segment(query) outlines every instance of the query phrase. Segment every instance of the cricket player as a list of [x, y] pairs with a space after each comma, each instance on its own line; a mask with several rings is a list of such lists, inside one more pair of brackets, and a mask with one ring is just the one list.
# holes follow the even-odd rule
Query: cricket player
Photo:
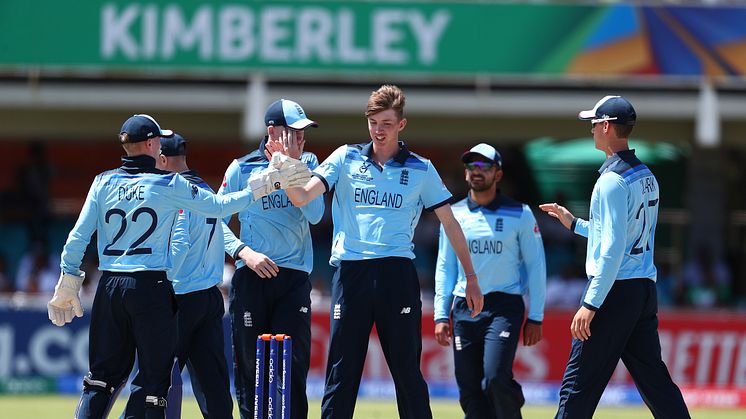
[[[462, 227], [476, 272], [480, 279], [480, 288], [484, 294], [484, 308], [478, 316], [472, 318], [465, 301], [465, 289], [466, 279], [453, 249], [441, 229], [435, 279], [435, 337], [440, 345], [449, 346], [453, 337], [455, 373], [459, 388], [460, 402], [466, 418], [521, 418], [520, 410], [525, 401], [520, 384], [513, 378], [513, 365], [522, 325], [524, 346], [531, 346], [541, 341], [546, 279], [546, 268], [542, 240], [535, 218], [529, 207], [501, 193], [497, 186], [503, 175], [501, 154], [493, 147], [481, 142], [462, 155], [469, 192], [466, 198], [453, 205], [454, 215]], [[528, 296], [529, 308], [525, 323], [524, 293]], [[522, 280], [522, 269], [526, 274], [526, 286]]]
[[[270, 181], [265, 194], [237, 214], [240, 224], [240, 239], [235, 237], [228, 227], [224, 227], [225, 252], [234, 257], [237, 267], [232, 280], [229, 309], [232, 323], [235, 368], [234, 372], [237, 399], [242, 419], [254, 418], [255, 356], [257, 336], [261, 334], [286, 334], [291, 336], [293, 343], [291, 377], [291, 418], [306, 418], [308, 413], [306, 381], [310, 363], [311, 331], [311, 285], [309, 276], [313, 266], [313, 252], [309, 223], [316, 224], [321, 220], [324, 210], [323, 197], [318, 197], [305, 206], [297, 207], [292, 204], [283, 190], [276, 190]], [[309, 169], [318, 166], [318, 158], [312, 153], [303, 151], [305, 142], [305, 129], [318, 126], [316, 122], [308, 119], [300, 104], [286, 99], [281, 99], [272, 103], [265, 112], [266, 137], [261, 141], [259, 148], [231, 163], [226, 172], [219, 194], [240, 190], [250, 178], [267, 174], [272, 152], [281, 152], [299, 161], [304, 172], [310, 177]]]
[[179, 209], [187, 209], [212, 217], [221, 217], [239, 211], [252, 202], [252, 191], [248, 189], [230, 195], [218, 196], [189, 182], [181, 175], [156, 169], [156, 162], [161, 150], [161, 137], [171, 137], [174, 132], [162, 129], [150, 115], [138, 114], [126, 120], [119, 132], [119, 140], [126, 153], [119, 168], [101, 173], [94, 180], [78, 219], [69, 236], [62, 252], [61, 275], [53, 297], [48, 304], [49, 319], [59, 327], [84, 314], [78, 296], [85, 275], [80, 269], [85, 250], [93, 233], [97, 232], [97, 243], [102, 274], [93, 302], [89, 335], [89, 359], [90, 371], [83, 380], [83, 392], [75, 414], [76, 418], [105, 418], [120, 389], [126, 382], [137, 352], [142, 373], [146, 418], [163, 418], [167, 406], [166, 399], [176, 347], [176, 305], [173, 288], [165, 273], [173, 267], [169, 242]]
[[593, 109], [580, 112], [579, 119], [591, 121], [595, 148], [605, 153], [606, 157], [591, 196], [589, 220], [577, 219], [565, 208], [555, 203], [542, 204], [540, 208], [559, 220], [568, 229], [587, 238], [586, 270], [589, 280], [579, 309], [573, 318], [570, 329], [573, 338], [571, 351], [561, 386], [559, 406], [556, 418], [591, 418], [603, 392], [621, 357], [645, 402], [655, 418], [689, 418], [689, 412], [679, 389], [672, 380], [662, 359], [658, 330], [656, 282], [657, 271], [653, 262], [655, 228], [657, 223], [660, 192], [657, 180], [648, 167], [635, 156], [634, 150], [629, 150], [628, 139], [636, 122], [636, 113], [631, 103], [621, 96], [606, 96], [597, 102]]
[[459, 260], [466, 271], [466, 302], [474, 317], [482, 310], [482, 297], [463, 234], [450, 209], [451, 194], [444, 186], [438, 173], [430, 161], [410, 151], [398, 136], [408, 123], [403, 114], [405, 102], [404, 93], [396, 86], [384, 85], [372, 93], [368, 101], [366, 112], [370, 142], [363, 144], [350, 144], [339, 147], [313, 172], [315, 176], [302, 188], [286, 187], [287, 195], [295, 206], [302, 207], [326, 192], [334, 191], [332, 214], [334, 226], [331, 264], [337, 268], [332, 283], [331, 333], [326, 376], [326, 387], [322, 405], [322, 418], [352, 418], [372, 327], [375, 322], [382, 348], [395, 383], [399, 416], [403, 418], [432, 418], [427, 387], [420, 370], [421, 340], [421, 306], [419, 282], [412, 260], [414, 256], [412, 237], [423, 208], [434, 212], [439, 218]]
[[[223, 296], [218, 286], [222, 283], [224, 254], [222, 223], [215, 217], [208, 217], [186, 210], [180, 210], [171, 236], [171, 252], [174, 266], [166, 274], [172, 282], [177, 304], [177, 348], [176, 353], [180, 371], [186, 365], [189, 370], [195, 396], [204, 418], [232, 418], [233, 403], [230, 392], [230, 384], [224, 350], [223, 318], [224, 314]], [[179, 174], [199, 188], [213, 193], [209, 185], [194, 171], [189, 169], [186, 159], [187, 143], [185, 138], [176, 133], [171, 138], [161, 138], [161, 153], [155, 165], [158, 169]], [[130, 397], [124, 414], [124, 418], [137, 418], [143, 415], [145, 394], [141, 385], [143, 373], [141, 369], [132, 381]]]

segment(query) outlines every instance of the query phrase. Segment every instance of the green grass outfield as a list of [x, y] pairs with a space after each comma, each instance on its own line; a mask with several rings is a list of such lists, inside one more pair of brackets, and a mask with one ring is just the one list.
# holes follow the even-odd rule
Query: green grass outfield
[[[47, 419], [60, 418], [68, 419], [72, 416], [78, 397], [67, 396], [0, 396], [0, 416], [7, 418], [31, 419], [42, 418]], [[356, 419], [396, 418], [398, 416], [395, 401], [368, 401], [362, 400], [357, 403], [355, 415]], [[645, 419], [653, 417], [645, 407], [639, 408], [599, 408], [593, 419]], [[738, 410], [699, 409], [692, 411], [692, 418], [715, 419], [742, 419], [746, 417], [746, 410]], [[431, 404], [434, 418], [459, 418], [463, 416], [457, 402], [450, 400], [433, 400]], [[523, 419], [544, 419], [553, 417], [556, 407], [527, 407], [523, 409]], [[202, 417], [193, 398], [185, 398], [183, 405], [182, 418], [187, 419], [198, 419]], [[320, 416], [320, 400], [311, 400], [309, 418], [316, 418]], [[124, 406], [125, 398], [120, 398], [114, 408], [110, 418], [117, 418]], [[234, 407], [234, 418], [239, 418], [237, 411]]]

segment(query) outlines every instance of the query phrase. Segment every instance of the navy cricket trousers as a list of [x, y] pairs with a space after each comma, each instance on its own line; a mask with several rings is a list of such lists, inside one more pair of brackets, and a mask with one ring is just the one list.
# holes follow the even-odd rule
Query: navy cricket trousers
[[[233, 405], [231, 396], [227, 362], [224, 351], [224, 339], [222, 318], [224, 314], [223, 296], [218, 287], [214, 286], [210, 288], [176, 296], [178, 308], [177, 313], [177, 356], [180, 370], [186, 365], [189, 370], [194, 393], [202, 414], [204, 418], [215, 419], [232, 418]], [[139, 370], [131, 385], [131, 392], [123, 417], [127, 419], [143, 417], [146, 395], [142, 386], [142, 369]]]
[[335, 273], [332, 283], [332, 299], [331, 332], [326, 374], [326, 386], [322, 404], [322, 418], [333, 419], [352, 419], [364, 364], [371, 330], [374, 321], [382, 349], [394, 381], [400, 418], [431, 418], [428, 390], [420, 369], [420, 362], [422, 346], [420, 289], [415, 267], [409, 258], [387, 257], [378, 259], [355, 261], [342, 261]]
[[250, 419], [254, 417], [254, 398], [257, 336], [263, 334], [288, 334], [293, 339], [291, 381], [291, 418], [306, 418], [308, 414], [308, 404], [306, 392], [306, 382], [310, 364], [311, 328], [311, 306], [310, 295], [311, 287], [309, 276], [306, 272], [281, 267], [277, 277], [269, 279], [262, 279], [248, 267], [241, 267], [234, 273], [230, 297], [230, 314], [232, 322], [232, 329], [234, 356], [234, 367], [236, 394], [241, 418]]
[[584, 342], [573, 338], [571, 352], [560, 390], [559, 408], [555, 418], [568, 419], [592, 418], [602, 394], [618, 363], [621, 358], [631, 375], [643, 399], [655, 418], [670, 419], [686, 419], [690, 416], [680, 391], [671, 378], [667, 368], [661, 357], [661, 350], [658, 330], [656, 282], [646, 279], [616, 280], [604, 302], [591, 321], [591, 337]]
[[[89, 333], [89, 356], [90, 372], [84, 380], [84, 389], [76, 413], [77, 418], [102, 418], [107, 415], [121, 387], [125, 384], [133, 366], [136, 350], [143, 374], [142, 386], [146, 395], [165, 399], [171, 380], [171, 372], [176, 346], [176, 305], [172, 285], [163, 271], [143, 271], [131, 273], [121, 273], [104, 271], [98, 285], [91, 313], [91, 323]], [[144, 418], [163, 418], [165, 413], [163, 408], [146, 408]]]
[[521, 418], [520, 410], [525, 401], [521, 386], [513, 378], [513, 366], [525, 310], [522, 296], [497, 292], [484, 294], [484, 307], [480, 314], [473, 318], [464, 297], [455, 297], [452, 313], [454, 359], [455, 373], [460, 395], [460, 403], [467, 419], [514, 419]]

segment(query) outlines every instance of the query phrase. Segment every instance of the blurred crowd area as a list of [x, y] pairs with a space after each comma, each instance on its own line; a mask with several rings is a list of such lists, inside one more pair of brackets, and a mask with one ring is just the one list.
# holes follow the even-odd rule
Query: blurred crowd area
[[[69, 231], [75, 222], [94, 174], [119, 166], [120, 150], [116, 144], [53, 144], [40, 141], [0, 144], [0, 295], [16, 300], [35, 295], [46, 297], [52, 294], [60, 272], [60, 253]], [[687, 222], [670, 224], [662, 216], [657, 233], [658, 298], [661, 307], [708, 309], [746, 308], [746, 294], [739, 278], [746, 264], [736, 253], [715, 254], [710, 247], [703, 246], [688, 254], [680, 236]], [[550, 309], [572, 309], [577, 307], [586, 283], [584, 264], [586, 239], [571, 233], [554, 219], [538, 210], [538, 204], [548, 200], [541, 196], [541, 186], [521, 146], [502, 147], [505, 176], [499, 186], [502, 192], [530, 205], [533, 209], [543, 237], [547, 263], [547, 284], [546, 307]], [[429, 305], [432, 301], [440, 222], [432, 213], [423, 212], [415, 236], [415, 263], [419, 272], [424, 302]], [[329, 294], [333, 268], [328, 264], [332, 231], [329, 196], [323, 221], [311, 228], [314, 245], [313, 297], [322, 297]], [[200, 173], [216, 190], [231, 159], [239, 157], [252, 149], [252, 145], [236, 144], [216, 150], [209, 148], [190, 150], [189, 165]], [[416, 152], [432, 159], [456, 200], [464, 199], [467, 191], [458, 157], [466, 146], [455, 145], [444, 148], [413, 147]], [[87, 273], [82, 296], [92, 298], [100, 275], [94, 235], [81, 268]], [[581, 172], [587, 183], [566, 185], [576, 195], [589, 198], [597, 166]], [[572, 203], [560, 188], [548, 199], [578, 210], [588, 202]], [[223, 289], [227, 297], [234, 268], [232, 259], [226, 255]], [[663, 189], [667, 183], [681, 183], [673, 171], [664, 170], [658, 176]], [[309, 148], [323, 161], [334, 147]], [[238, 233], [238, 224], [234, 217], [230, 225]], [[598, 166], [602, 163], [603, 155], [599, 153]]]

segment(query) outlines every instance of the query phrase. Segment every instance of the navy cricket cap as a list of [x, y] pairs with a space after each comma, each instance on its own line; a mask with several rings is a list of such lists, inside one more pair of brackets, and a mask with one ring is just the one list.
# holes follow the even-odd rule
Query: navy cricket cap
[[164, 138], [161, 139], [161, 154], [167, 157], [178, 156], [186, 155], [186, 149], [187, 143], [186, 139], [177, 133], [174, 133], [173, 136]]
[[485, 143], [481, 143], [471, 148], [461, 156], [461, 161], [464, 163], [468, 163], [472, 161], [475, 157], [480, 156], [494, 162], [497, 166], [502, 167], [502, 159], [500, 153], [493, 147]]
[[603, 98], [597, 102], [593, 109], [582, 111], [578, 114], [578, 119], [585, 120], [589, 120], [593, 123], [608, 121], [615, 124], [633, 126], [636, 121], [636, 113], [631, 103], [622, 97], [609, 95]]
[[279, 99], [271, 104], [267, 109], [265, 115], [265, 126], [284, 126], [298, 130], [302, 130], [310, 126], [317, 127], [318, 125], [315, 121], [308, 119], [302, 107], [297, 103], [293, 101], [285, 99]]
[[163, 130], [151, 115], [143, 114], [136, 114], [125, 121], [120, 130], [119, 139], [122, 144], [127, 143], [134, 143], [148, 140], [157, 137], [170, 137], [174, 134], [172, 130]]

